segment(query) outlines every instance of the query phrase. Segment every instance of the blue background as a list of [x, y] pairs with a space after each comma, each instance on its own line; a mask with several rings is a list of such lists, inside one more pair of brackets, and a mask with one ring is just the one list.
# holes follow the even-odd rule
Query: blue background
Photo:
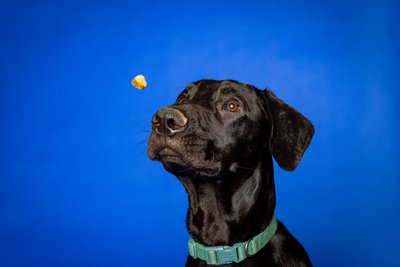
[[[185, 225], [187, 197], [182, 185], [159, 164], [148, 159], [146, 152], [152, 114], [159, 108], [173, 102], [176, 96], [189, 82], [204, 78], [235, 79], [263, 88], [270, 86], [278, 96], [298, 109], [315, 124], [316, 134], [298, 169], [290, 174], [275, 167], [278, 199], [277, 215], [308, 250], [315, 266], [399, 266], [400, 236], [399, 119], [399, 47], [400, 1], [220, 1], [189, 2], [145, 1], [0, 1], [0, 16], [0, 266], [183, 266], [186, 258], [188, 236]], [[149, 87], [140, 92], [129, 84], [136, 74], [145, 74]]]

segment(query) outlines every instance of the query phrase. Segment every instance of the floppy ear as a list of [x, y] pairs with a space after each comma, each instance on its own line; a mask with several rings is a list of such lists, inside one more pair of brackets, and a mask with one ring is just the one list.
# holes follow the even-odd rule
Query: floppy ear
[[272, 154], [280, 167], [288, 171], [293, 171], [297, 166], [301, 159], [303, 154], [309, 145], [314, 133], [314, 128], [310, 121], [300, 113], [277, 97], [270, 90], [264, 90], [263, 93], [266, 103], [268, 114], [271, 120], [271, 128], [272, 126], [270, 141], [270, 145]]

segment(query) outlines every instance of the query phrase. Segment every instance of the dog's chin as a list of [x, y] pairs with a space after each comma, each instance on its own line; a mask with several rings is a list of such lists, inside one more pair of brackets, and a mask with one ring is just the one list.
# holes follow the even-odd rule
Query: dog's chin
[[184, 160], [183, 160], [182, 156], [172, 150], [168, 149], [164, 149], [159, 152], [158, 159], [163, 165], [166, 170], [172, 173], [177, 175], [178, 174], [186, 173], [188, 168], [187, 167]]
[[218, 164], [212, 165], [207, 162], [202, 162], [197, 160], [189, 159], [192, 157], [183, 155], [169, 148], [164, 148], [158, 152], [158, 156], [157, 158], [163, 165], [165, 169], [176, 176], [186, 176], [191, 177], [195, 176], [212, 177], [216, 177], [220, 172], [220, 168]]

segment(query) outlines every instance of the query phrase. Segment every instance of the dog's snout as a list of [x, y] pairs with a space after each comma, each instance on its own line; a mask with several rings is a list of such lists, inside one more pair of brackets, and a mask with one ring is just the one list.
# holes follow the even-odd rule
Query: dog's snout
[[159, 134], [163, 134], [172, 135], [176, 133], [184, 130], [188, 122], [188, 118], [179, 110], [169, 107], [165, 107], [156, 112], [152, 120], [152, 126], [154, 131]]

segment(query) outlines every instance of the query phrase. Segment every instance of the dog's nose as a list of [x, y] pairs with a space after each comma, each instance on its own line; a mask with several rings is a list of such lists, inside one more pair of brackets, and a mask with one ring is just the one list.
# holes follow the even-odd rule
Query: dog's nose
[[156, 133], [161, 134], [172, 135], [176, 133], [184, 130], [186, 125], [187, 125], [188, 119], [181, 111], [170, 107], [165, 107], [156, 112], [152, 119], [152, 125], [153, 129]]

